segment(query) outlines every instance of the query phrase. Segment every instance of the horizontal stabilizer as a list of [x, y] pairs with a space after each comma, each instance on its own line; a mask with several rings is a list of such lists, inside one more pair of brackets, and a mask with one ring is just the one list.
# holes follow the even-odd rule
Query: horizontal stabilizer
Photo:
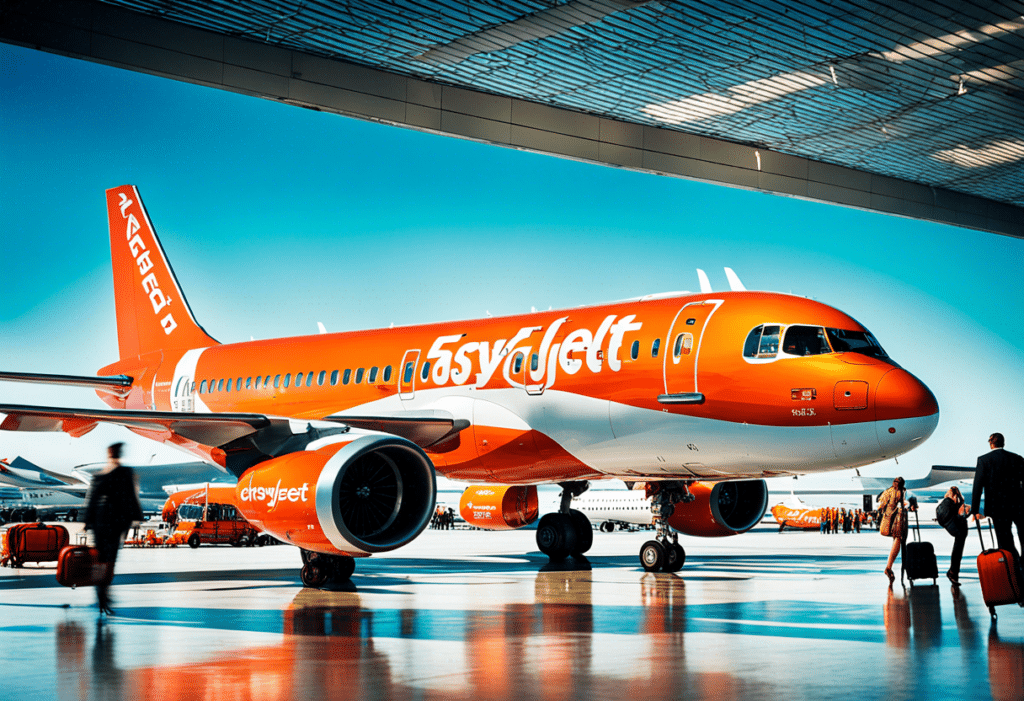
[[131, 389], [133, 379], [125, 375], [109, 376], [104, 377], [96, 376], [81, 376], [0, 371], [0, 381], [18, 382], [42, 384], [50, 384], [91, 388], [109, 392], [121, 398], [126, 397]]

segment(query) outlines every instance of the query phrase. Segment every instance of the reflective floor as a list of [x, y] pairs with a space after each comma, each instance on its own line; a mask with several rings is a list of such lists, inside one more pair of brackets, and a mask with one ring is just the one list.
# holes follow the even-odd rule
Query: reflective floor
[[[955, 591], [946, 581], [890, 591], [882, 572], [889, 542], [875, 533], [823, 536], [816, 533], [783, 533], [767, 528], [730, 539], [683, 539], [689, 559], [679, 575], [643, 573], [636, 555], [646, 533], [598, 533], [588, 560], [553, 569], [536, 550], [533, 533], [427, 532], [409, 548], [359, 562], [348, 591], [303, 590], [298, 578], [299, 552], [287, 547], [123, 550], [113, 588], [116, 616], [99, 624], [92, 590], [70, 590], [57, 585], [51, 568], [0, 569], [0, 699], [191, 699], [408, 698], [467, 699], [671, 698], [762, 699], [797, 698], [1024, 698], [1024, 608], [1005, 606], [994, 624], [981, 598], [970, 541], [964, 560], [963, 587]], [[944, 573], [951, 538], [934, 528], [924, 535], [935, 544]]]

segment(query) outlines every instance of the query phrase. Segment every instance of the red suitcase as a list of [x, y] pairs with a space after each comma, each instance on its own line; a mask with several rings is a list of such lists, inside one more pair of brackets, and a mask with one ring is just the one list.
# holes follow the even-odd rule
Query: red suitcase
[[99, 563], [97, 549], [80, 545], [78, 546], [67, 546], [61, 550], [58, 560], [56, 578], [61, 585], [74, 588], [78, 586], [94, 586], [101, 583], [110, 583], [113, 575], [113, 563]]
[[[996, 548], [985, 550], [980, 523], [976, 521], [983, 552], [977, 557], [977, 567], [985, 604], [989, 607], [992, 619], [998, 618], [994, 607], [1012, 603], [1019, 603], [1023, 600], [1021, 595], [1022, 589], [1015, 558], [1011, 551]], [[989, 525], [994, 546], [995, 541], [990, 520]]]
[[19, 567], [26, 562], [47, 562], [57, 560], [60, 552], [69, 543], [69, 534], [65, 527], [58, 525], [47, 525], [43, 523], [32, 523], [30, 524], [18, 524], [9, 528], [7, 532], [3, 561], [13, 567]]

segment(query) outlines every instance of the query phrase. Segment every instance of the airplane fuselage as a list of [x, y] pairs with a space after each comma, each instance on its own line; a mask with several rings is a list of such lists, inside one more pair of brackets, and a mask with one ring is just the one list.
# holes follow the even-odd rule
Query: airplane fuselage
[[[813, 300], [773, 293], [730, 292], [711, 294], [660, 296], [601, 306], [412, 327], [256, 341], [161, 353], [161, 357], [124, 360], [102, 369], [101, 374], [125, 373], [137, 378], [127, 399], [100, 394], [111, 406], [185, 412], [252, 412], [316, 421], [329, 416], [394, 414], [440, 410], [470, 424], [457, 438], [429, 452], [438, 471], [454, 479], [522, 484], [569, 479], [632, 478], [737, 478], [813, 472], [863, 465], [905, 453], [932, 433], [939, 417], [935, 399], [922, 383], [881, 354], [835, 350], [829, 329], [864, 336], [868, 331], [846, 314]], [[800, 347], [784, 348], [791, 336]]]

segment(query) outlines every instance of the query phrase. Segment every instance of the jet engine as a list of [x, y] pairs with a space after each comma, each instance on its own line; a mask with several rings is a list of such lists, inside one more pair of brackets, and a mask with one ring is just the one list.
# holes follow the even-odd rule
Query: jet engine
[[690, 535], [706, 537], [714, 537], [734, 535], [748, 531], [760, 521], [765, 514], [768, 502], [768, 489], [764, 480], [712, 482], [695, 482], [690, 487], [690, 492], [696, 498], [692, 502], [675, 504], [673, 513], [668, 519], [668, 524], [678, 531]]
[[472, 485], [465, 490], [460, 500], [460, 514], [465, 521], [471, 525], [488, 530], [511, 530], [523, 527], [535, 521], [539, 512], [537, 490], [536, 486], [500, 486]]
[[433, 465], [423, 450], [400, 436], [375, 435], [351, 436], [316, 450], [288, 454], [261, 463], [244, 472], [236, 485], [236, 505], [246, 519], [264, 531], [306, 550], [326, 554], [346, 554], [357, 557], [396, 549], [412, 541], [429, 523], [435, 507], [436, 483]]

